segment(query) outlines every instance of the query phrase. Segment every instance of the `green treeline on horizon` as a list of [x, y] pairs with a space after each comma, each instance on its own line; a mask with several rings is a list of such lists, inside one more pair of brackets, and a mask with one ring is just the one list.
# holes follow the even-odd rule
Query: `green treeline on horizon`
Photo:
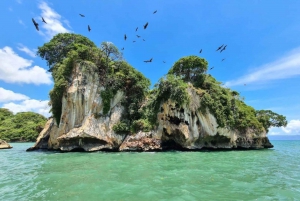
[[46, 123], [47, 119], [44, 116], [37, 113], [31, 112], [20, 112], [15, 114], [15, 115], [9, 110], [5, 108], [0, 108], [0, 139], [4, 140], [8, 142], [34, 142], [44, 127]]

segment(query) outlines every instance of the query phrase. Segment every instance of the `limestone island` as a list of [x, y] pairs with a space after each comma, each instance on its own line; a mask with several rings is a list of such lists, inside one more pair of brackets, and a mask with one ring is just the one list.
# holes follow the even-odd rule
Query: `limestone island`
[[5, 141], [0, 139], [0, 149], [9, 149], [14, 148], [12, 147]]
[[[122, 58], [122, 54], [111, 42], [103, 42], [99, 48], [87, 38], [76, 34], [65, 33], [57, 35], [49, 42], [38, 48], [38, 54], [41, 58], [46, 60], [54, 81], [54, 87], [50, 92], [50, 102], [52, 115], [39, 135], [34, 146], [27, 151], [41, 149], [67, 151], [127, 151], [202, 150], [260, 149], [273, 147], [267, 136], [268, 128], [286, 126], [287, 122], [285, 117], [268, 110], [257, 110], [245, 104], [238, 92], [225, 87], [207, 72], [208, 62], [204, 59], [197, 56], [190, 56], [184, 57], [175, 62], [167, 74], [150, 90], [150, 81]], [[151, 68], [159, 68], [152, 64]]]

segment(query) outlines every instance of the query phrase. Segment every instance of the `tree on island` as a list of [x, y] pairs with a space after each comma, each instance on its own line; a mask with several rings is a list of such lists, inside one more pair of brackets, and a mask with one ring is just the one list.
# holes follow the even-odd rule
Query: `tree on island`
[[[196, 56], [189, 56], [181, 58], [172, 66], [167, 75], [158, 82], [153, 89], [149, 91], [150, 81], [126, 62], [122, 59], [122, 55], [116, 46], [109, 42], [103, 42], [99, 48], [91, 41], [87, 38], [78, 34], [62, 33], [53, 37], [51, 41], [38, 48], [38, 55], [46, 60], [54, 80], [54, 87], [50, 92], [50, 103], [52, 107], [51, 112], [59, 126], [62, 107], [62, 97], [70, 83], [72, 71], [75, 64], [80, 64], [89, 70], [92, 70], [99, 75], [100, 84], [106, 89], [100, 93], [103, 101], [103, 111], [101, 115], [105, 115], [109, 114], [111, 100], [119, 90], [124, 92], [124, 99], [122, 103], [126, 111], [123, 115], [121, 124], [115, 126], [115, 130], [125, 131], [142, 129], [149, 130], [157, 124], [157, 116], [161, 103], [170, 99], [176, 103], [179, 107], [187, 105], [196, 100], [188, 92], [194, 90], [199, 98], [192, 105], [203, 112], [207, 112], [207, 108], [213, 114], [217, 121], [219, 127], [232, 129], [236, 129], [242, 132], [250, 128], [256, 134], [264, 132], [273, 126], [285, 126], [287, 123], [285, 117], [270, 111], [256, 111], [253, 107], [246, 105], [238, 92], [225, 88], [214, 78], [210, 75], [206, 74], [208, 67], [208, 62], [203, 58]], [[100, 114], [95, 114], [96, 118]]]
[[14, 115], [12, 112], [5, 108], [0, 108], [0, 139], [7, 141], [14, 142], [22, 141], [23, 142], [31, 142], [35, 141], [41, 131], [44, 127], [45, 124], [47, 120], [45, 117], [37, 113], [31, 112], [20, 112]]

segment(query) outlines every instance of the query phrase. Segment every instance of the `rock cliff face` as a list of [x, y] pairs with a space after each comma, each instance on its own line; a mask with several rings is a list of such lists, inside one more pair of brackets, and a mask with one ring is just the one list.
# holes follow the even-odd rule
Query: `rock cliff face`
[[193, 90], [189, 88], [188, 92], [192, 100], [190, 104], [180, 107], [170, 100], [161, 104], [159, 113], [157, 115], [158, 124], [154, 129], [148, 132], [139, 131], [130, 135], [123, 133], [114, 133], [113, 126], [120, 121], [125, 108], [120, 104], [125, 95], [120, 90], [111, 101], [110, 105], [110, 109], [107, 115], [103, 115], [103, 101], [100, 95], [101, 91], [106, 90], [99, 83], [99, 77], [96, 73], [90, 72], [83, 72], [84, 66], [78, 64], [73, 70], [72, 77], [62, 100], [62, 112], [60, 121], [60, 125], [56, 125], [56, 121], [49, 119], [44, 129], [40, 134], [35, 145], [27, 150], [43, 149], [67, 151], [95, 151], [100, 150], [123, 151], [155, 151], [172, 149], [183, 150], [222, 149], [252, 149], [271, 148], [274, 146], [269, 142], [265, 132], [253, 134], [249, 128], [243, 132], [218, 127], [216, 119], [208, 110], [204, 113], [197, 110], [201, 102], [195, 94]]
[[14, 148], [12, 147], [5, 141], [0, 139], [0, 149], [7, 149]]

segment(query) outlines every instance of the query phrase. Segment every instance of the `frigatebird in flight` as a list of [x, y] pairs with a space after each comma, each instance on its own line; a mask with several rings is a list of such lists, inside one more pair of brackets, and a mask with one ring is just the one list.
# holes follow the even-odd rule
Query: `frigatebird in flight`
[[145, 41], [145, 39], [142, 40]]
[[219, 48], [215, 51], [219, 51], [221, 49], [223, 49], [221, 48], [225, 45], [223, 44], [222, 46], [218, 47]]
[[135, 35], [139, 38], [141, 37], [139, 35]]
[[138, 26], [136, 29], [137, 32], [138, 28]]
[[33, 21], [34, 25], [39, 32], [39, 26], [38, 28], [39, 24], [32, 18], [32, 23]]
[[166, 63], [164, 60], [163, 63]]
[[227, 45], [225, 45], [221, 51], [220, 52], [220, 53], [226, 49]]
[[82, 14], [78, 14], [82, 17], [84, 17], [86, 16]]
[[154, 58], [152, 58], [149, 60], [144, 61], [145, 63], [152, 62], [152, 59]]
[[47, 24], [43, 17], [42, 18], [42, 22], [46, 23]]
[[222, 59], [222, 61], [226, 60], [224, 59], [226, 58]]
[[148, 25], [148, 21], [144, 26], [144, 29], [146, 29]]
[[153, 14], [157, 13], [157, 11], [156, 9], [153, 13]]
[[134, 39], [133, 43], [136, 42]]
[[202, 53], [202, 49], [201, 49], [199, 53]]
[[127, 38], [126, 33], [124, 36], [124, 40], [128, 39]]
[[211, 70], [215, 67], [211, 67], [210, 70]]
[[124, 50], [124, 46], [123, 48], [120, 50]]
[[89, 25], [88, 26], [88, 31], [90, 32], [91, 29]]

